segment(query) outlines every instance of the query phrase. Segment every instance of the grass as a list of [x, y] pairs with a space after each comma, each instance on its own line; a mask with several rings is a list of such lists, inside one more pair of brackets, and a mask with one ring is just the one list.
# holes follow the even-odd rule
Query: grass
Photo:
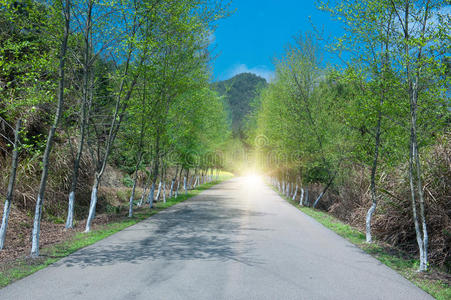
[[393, 269], [438, 300], [446, 300], [451, 299], [451, 288], [449, 284], [440, 280], [433, 278], [429, 278], [429, 274], [433, 273], [435, 270], [431, 269], [428, 273], [418, 273], [419, 265], [419, 260], [413, 258], [399, 250], [377, 241], [370, 244], [366, 243], [365, 234], [332, 216], [326, 212], [308, 207], [302, 207], [296, 202], [279, 193], [279, 195], [291, 204], [307, 215], [313, 218], [326, 227], [332, 230], [339, 235], [348, 240], [389, 267]]
[[24, 257], [16, 260], [3, 266], [0, 275], [0, 288], [36, 272], [80, 249], [95, 243], [105, 238], [126, 228], [142, 221], [161, 211], [195, 196], [207, 189], [233, 176], [230, 174], [225, 173], [220, 175], [219, 180], [201, 185], [190, 191], [186, 194], [180, 193], [177, 199], [173, 198], [167, 199], [166, 203], [160, 202], [154, 203], [154, 209], [142, 208], [135, 210], [133, 218], [129, 218], [125, 217], [102, 226], [88, 233], [78, 233], [68, 240], [64, 242], [40, 249], [41, 257], [33, 259], [28, 257]]

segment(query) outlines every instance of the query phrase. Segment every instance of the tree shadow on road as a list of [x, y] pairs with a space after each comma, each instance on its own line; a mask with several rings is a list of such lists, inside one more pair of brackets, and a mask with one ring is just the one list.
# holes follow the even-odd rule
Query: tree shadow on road
[[263, 263], [249, 253], [254, 249], [253, 243], [244, 237], [254, 230], [265, 231], [261, 228], [250, 228], [247, 224], [243, 224], [243, 217], [249, 218], [265, 216], [264, 213], [227, 206], [227, 201], [233, 199], [223, 196], [209, 195], [204, 197], [200, 196], [196, 201], [185, 202], [176, 209], [165, 211], [152, 217], [148, 220], [126, 229], [119, 233], [96, 244], [76, 252], [54, 265], [64, 265], [68, 267], [76, 266], [81, 267], [111, 265], [125, 262], [137, 264], [149, 260], [208, 260], [223, 261], [232, 260], [248, 265], [253, 265]]

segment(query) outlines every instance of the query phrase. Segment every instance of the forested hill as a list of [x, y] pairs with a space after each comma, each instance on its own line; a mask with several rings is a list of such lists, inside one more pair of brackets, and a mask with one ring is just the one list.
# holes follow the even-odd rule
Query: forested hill
[[259, 90], [266, 87], [267, 83], [265, 79], [254, 74], [250, 73], [241, 73], [227, 80], [214, 83], [213, 84], [214, 89], [218, 92], [220, 96], [225, 96], [225, 98], [229, 112], [229, 116], [232, 126], [233, 135], [236, 137], [242, 137], [243, 132], [244, 120], [246, 116], [252, 109], [251, 104], [253, 100], [257, 95]]

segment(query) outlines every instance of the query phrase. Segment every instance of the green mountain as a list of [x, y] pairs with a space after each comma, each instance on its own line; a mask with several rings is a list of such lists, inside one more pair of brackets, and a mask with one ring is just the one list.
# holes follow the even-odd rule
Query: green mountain
[[213, 86], [220, 96], [223, 96], [227, 107], [234, 137], [242, 138], [243, 136], [244, 122], [246, 117], [252, 109], [251, 104], [261, 89], [265, 87], [267, 83], [265, 79], [254, 74], [250, 73], [241, 73], [227, 80], [213, 83]]

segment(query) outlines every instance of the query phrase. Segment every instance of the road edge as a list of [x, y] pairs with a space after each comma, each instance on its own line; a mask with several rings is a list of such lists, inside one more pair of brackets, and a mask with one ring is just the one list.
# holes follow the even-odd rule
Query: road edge
[[156, 209], [149, 210], [144, 208], [140, 211], [137, 211], [132, 218], [125, 217], [104, 225], [88, 233], [77, 233], [72, 237], [65, 241], [41, 248], [41, 254], [39, 258], [21, 257], [12, 262], [8, 262], [8, 266], [4, 266], [4, 270], [0, 272], [0, 290], [12, 283], [28, 276], [53, 264], [73, 253], [84, 248], [94, 244], [123, 230], [146, 220], [159, 213], [195, 197], [204, 191], [233, 178], [235, 176], [224, 176], [216, 180], [200, 185], [194, 189], [189, 190], [187, 194], [180, 194], [177, 199], [173, 198], [168, 199], [166, 203], [160, 202], [155, 203]]
[[433, 297], [438, 300], [444, 300], [451, 299], [451, 289], [450, 285], [439, 280], [429, 279], [422, 274], [417, 272], [419, 263], [418, 259], [405, 259], [389, 253], [385, 250], [387, 246], [376, 240], [371, 244], [366, 243], [364, 233], [324, 211], [298, 205], [299, 204], [281, 193], [273, 186], [267, 182], [264, 183], [284, 200], [293, 206], [302, 213], [311, 218], [320, 224], [348, 241], [366, 253], [379, 261]]

